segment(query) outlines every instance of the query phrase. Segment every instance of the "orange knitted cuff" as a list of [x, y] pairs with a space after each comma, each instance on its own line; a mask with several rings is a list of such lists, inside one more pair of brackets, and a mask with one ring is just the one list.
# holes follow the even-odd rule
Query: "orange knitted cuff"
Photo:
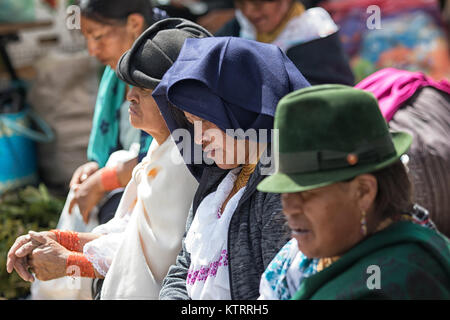
[[78, 252], [82, 250], [81, 242], [80, 240], [77, 232], [69, 231], [53, 230], [49, 230], [52, 232], [56, 235], [56, 241], [60, 244], [67, 249], [71, 251], [76, 251]]
[[106, 167], [102, 169], [101, 178], [102, 184], [105, 191], [110, 191], [121, 187], [121, 185], [118, 178], [117, 173], [116, 167], [112, 168], [106, 168]]
[[75, 253], [70, 254], [66, 262], [66, 276], [95, 278], [95, 272], [93, 267], [91, 263], [82, 253]]

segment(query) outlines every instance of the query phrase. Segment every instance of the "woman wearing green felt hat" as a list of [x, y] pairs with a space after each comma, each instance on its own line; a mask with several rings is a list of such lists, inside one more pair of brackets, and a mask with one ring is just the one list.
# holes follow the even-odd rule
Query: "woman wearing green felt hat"
[[296, 91], [286, 96], [279, 102], [276, 113], [274, 127], [278, 132], [275, 142], [275, 157], [276, 173], [262, 181], [257, 188], [263, 192], [281, 193], [283, 209], [293, 237], [281, 250], [270, 264], [262, 276], [260, 290], [260, 299], [431, 299], [450, 299], [450, 241], [435, 229], [426, 210], [414, 204], [407, 170], [399, 158], [408, 150], [412, 140], [411, 136], [402, 132], [390, 132], [380, 112], [377, 101], [371, 93], [341, 85], [321, 85]]

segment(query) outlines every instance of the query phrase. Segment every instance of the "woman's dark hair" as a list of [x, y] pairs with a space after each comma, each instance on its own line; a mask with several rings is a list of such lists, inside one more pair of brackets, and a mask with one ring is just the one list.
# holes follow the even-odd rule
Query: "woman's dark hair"
[[377, 179], [378, 191], [375, 200], [375, 212], [385, 218], [411, 210], [413, 206], [413, 188], [405, 166], [399, 159], [392, 165], [371, 173]]
[[77, 0], [76, 4], [80, 7], [81, 13], [85, 18], [91, 19], [100, 23], [110, 25], [125, 24], [129, 15], [135, 13], [141, 14], [143, 16], [147, 26], [154, 24], [153, 9], [150, 0]]

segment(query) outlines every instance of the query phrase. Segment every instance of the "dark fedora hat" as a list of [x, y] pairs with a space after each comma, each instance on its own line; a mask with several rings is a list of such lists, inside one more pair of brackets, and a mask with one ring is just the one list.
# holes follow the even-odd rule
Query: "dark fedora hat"
[[176, 60], [184, 43], [187, 38], [200, 38], [212, 36], [206, 29], [190, 21], [180, 18], [170, 18], [161, 20], [151, 26], [140, 35], [133, 45], [132, 48], [123, 54], [118, 63], [116, 72], [119, 78], [125, 82], [131, 85], [143, 88], [154, 89], [159, 83], [166, 72]]
[[274, 126], [275, 130], [275, 163], [276, 173], [262, 181], [258, 186], [258, 190], [265, 192], [284, 193], [299, 192], [309, 190], [352, 178], [360, 174], [373, 172], [394, 163], [407, 151], [413, 139], [409, 134], [402, 132], [390, 132], [386, 122], [379, 109], [378, 102], [371, 93], [343, 85], [318, 85], [293, 92], [281, 99], [276, 110]]

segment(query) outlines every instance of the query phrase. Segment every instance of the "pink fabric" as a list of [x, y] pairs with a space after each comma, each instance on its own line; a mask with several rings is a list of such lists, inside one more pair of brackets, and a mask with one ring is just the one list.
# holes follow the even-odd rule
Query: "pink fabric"
[[378, 100], [381, 112], [385, 119], [389, 122], [395, 113], [405, 101], [409, 98], [419, 89], [426, 86], [431, 86], [439, 90], [446, 92], [450, 94], [450, 82], [445, 79], [440, 81], [436, 81], [433, 79], [420, 72], [413, 72], [391, 68], [385, 68], [369, 76], [356, 85], [355, 88], [362, 89], [373, 93]]

